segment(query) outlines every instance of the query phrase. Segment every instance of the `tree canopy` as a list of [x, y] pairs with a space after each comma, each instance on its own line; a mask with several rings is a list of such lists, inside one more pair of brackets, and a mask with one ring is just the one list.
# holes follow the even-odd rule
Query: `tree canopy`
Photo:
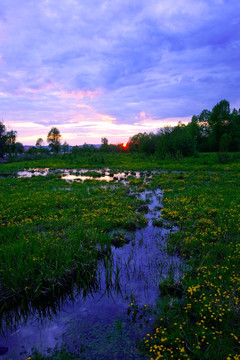
[[5, 153], [6, 155], [7, 153], [10, 157], [14, 154], [18, 152], [22, 152], [23, 146], [21, 143], [16, 143], [17, 131], [12, 130], [8, 131], [6, 131], [6, 129], [5, 125], [1, 122], [0, 123], [0, 157], [3, 157]]
[[47, 142], [48, 142], [51, 149], [54, 153], [59, 153], [59, 152], [61, 148], [61, 136], [60, 132], [56, 127], [52, 127], [47, 136]]

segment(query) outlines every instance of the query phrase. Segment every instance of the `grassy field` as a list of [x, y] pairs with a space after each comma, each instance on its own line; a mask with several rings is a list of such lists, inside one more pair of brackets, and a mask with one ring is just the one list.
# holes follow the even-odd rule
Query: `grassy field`
[[20, 161], [0, 164], [0, 173], [9, 173], [20, 170], [32, 168], [69, 169], [96, 168], [111, 167], [111, 169], [135, 170], [151, 170], [160, 168], [166, 170], [180, 170], [187, 171], [191, 169], [195, 171], [200, 170], [213, 170], [213, 169], [221, 171], [224, 167], [234, 171], [236, 165], [240, 160], [240, 153], [221, 154], [211, 153], [203, 153], [196, 157], [187, 157], [173, 160], [173, 159], [160, 160], [157, 156], [146, 155], [138, 153], [115, 153], [117, 154], [108, 153], [84, 154], [84, 153], [75, 157], [71, 154], [59, 155], [44, 158], [40, 158], [37, 160]]
[[165, 279], [160, 286], [164, 295], [159, 303], [159, 312], [155, 332], [147, 335], [144, 341], [145, 350], [151, 355], [151, 359], [231, 359], [240, 359], [240, 232], [240, 187], [239, 164], [235, 164], [233, 171], [226, 169], [210, 172], [200, 171], [198, 166], [196, 171], [191, 170], [183, 174], [163, 174], [156, 176], [152, 179], [152, 187], [161, 187], [164, 191], [164, 208], [162, 212], [164, 218], [172, 221], [180, 227], [181, 231], [174, 234], [168, 239], [168, 251], [177, 252], [186, 259], [189, 265], [189, 271], [184, 275], [179, 283], [175, 284], [172, 278]]
[[[109, 166], [112, 168], [142, 170], [163, 169], [167, 172], [154, 174], [151, 180], [151, 189], [160, 188], [164, 191], [162, 218], [172, 221], [180, 227], [180, 231], [173, 234], [168, 240], [168, 251], [178, 253], [188, 264], [188, 270], [177, 285], [171, 276], [160, 284], [161, 293], [156, 316], [156, 326], [151, 334], [147, 334], [140, 349], [151, 359], [220, 359], [235, 360], [240, 359], [240, 225], [239, 219], [240, 211], [240, 165], [237, 156], [223, 161], [215, 154], [206, 154], [196, 158], [186, 158], [178, 161], [166, 160], [162, 161], [137, 155], [125, 154], [110, 155], [106, 154], [104, 158], [104, 165], [96, 160], [96, 164], [88, 163], [86, 158], [72, 159], [72, 163], [61, 156], [33, 162], [0, 164], [0, 172], [6, 173], [29, 167], [72, 168]], [[12, 297], [17, 299], [19, 294], [25, 294], [26, 299], [37, 299], [39, 295], [50, 292], [55, 294], [62, 289], [69, 280], [77, 276], [82, 286], [87, 286], [89, 277], [93, 281], [99, 255], [111, 242], [109, 231], [115, 228], [131, 228], [132, 224], [139, 226], [145, 226], [144, 217], [136, 213], [137, 201], [129, 196], [128, 189], [121, 185], [113, 189], [107, 186], [102, 190], [98, 181], [67, 184], [57, 176], [48, 176], [26, 179], [0, 178], [0, 221], [1, 225], [0, 246], [1, 295], [2, 304]], [[62, 352], [45, 358], [48, 359], [78, 359], [77, 355]], [[44, 359], [41, 355], [35, 354], [34, 359]]]
[[140, 227], [145, 225], [145, 218], [140, 214], [135, 212], [137, 201], [128, 196], [128, 189], [121, 184], [113, 189], [106, 184], [102, 189], [100, 182], [94, 181], [90, 183], [68, 183], [56, 176], [37, 177], [17, 179], [11, 178], [0, 179], [0, 221], [1, 225], [0, 244], [0, 262], [1, 280], [0, 299], [3, 307], [8, 305], [10, 299], [16, 299], [26, 293], [28, 299], [34, 300], [49, 292], [56, 293], [64, 288], [71, 278], [77, 276], [81, 286], [87, 286], [90, 278], [94, 281], [94, 277], [98, 259], [110, 244], [111, 238], [109, 234], [110, 230], [121, 228], [127, 229], [136, 226]]

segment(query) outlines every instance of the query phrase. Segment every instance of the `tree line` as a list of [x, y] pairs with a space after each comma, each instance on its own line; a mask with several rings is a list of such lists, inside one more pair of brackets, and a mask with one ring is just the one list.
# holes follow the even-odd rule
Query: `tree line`
[[0, 157], [3, 157], [5, 153], [6, 154], [10, 154], [8, 155], [11, 156], [16, 153], [23, 153], [24, 151], [24, 147], [22, 143], [16, 142], [16, 140], [17, 132], [13, 130], [9, 131], [6, 131], [6, 129], [5, 125], [1, 122], [0, 123]]
[[[26, 152], [33, 155], [41, 153], [47, 155], [51, 152], [55, 153], [64, 152], [69, 152], [69, 145], [65, 142], [61, 146], [61, 136], [60, 132], [56, 127], [52, 127], [47, 136], [47, 141], [49, 148], [44, 147], [44, 142], [42, 138], [38, 138], [36, 142], [35, 146], [30, 147]], [[24, 146], [21, 142], [16, 142], [17, 135], [17, 131], [12, 130], [10, 131], [6, 131], [6, 128], [2, 121], [0, 123], [0, 158], [7, 154], [10, 158], [12, 157], [24, 153]]]
[[[101, 145], [98, 149], [92, 145], [85, 144], [82, 146], [76, 146], [70, 147], [66, 141], [62, 144], [60, 131], [56, 127], [52, 127], [47, 136], [47, 141], [49, 149], [43, 146], [44, 142], [42, 138], [37, 139], [35, 147], [28, 150], [31, 154], [49, 154], [51, 152], [57, 154], [61, 152], [66, 153], [71, 152], [75, 157], [83, 153], [104, 152], [102, 153], [132, 152], [144, 153], [148, 155], [154, 154], [161, 159], [167, 157], [176, 158], [180, 156], [192, 156], [200, 152], [233, 152], [240, 151], [240, 110], [233, 109], [233, 111], [230, 110], [230, 103], [226, 100], [222, 100], [213, 107], [212, 111], [205, 109], [198, 115], [193, 115], [191, 120], [186, 126], [180, 122], [174, 127], [166, 127], [159, 129], [157, 133], [139, 133], [131, 137], [126, 145], [120, 144], [116, 145], [108, 144], [108, 140], [105, 136], [101, 140]], [[10, 157], [14, 154], [24, 152], [24, 146], [16, 141], [17, 132], [12, 130], [7, 132], [4, 124], [0, 122], [0, 157], [7, 153]]]
[[222, 100], [215, 105], [211, 111], [205, 109], [198, 115], [193, 115], [191, 121], [186, 126], [180, 122], [174, 127], [165, 127], [161, 129], [155, 134], [139, 133], [130, 138], [127, 147], [129, 151], [142, 152], [148, 154], [157, 154], [161, 157], [175, 157], [179, 155], [186, 156], [191, 156], [198, 152], [234, 152], [240, 150], [240, 110], [235, 109], [231, 112], [228, 100]]

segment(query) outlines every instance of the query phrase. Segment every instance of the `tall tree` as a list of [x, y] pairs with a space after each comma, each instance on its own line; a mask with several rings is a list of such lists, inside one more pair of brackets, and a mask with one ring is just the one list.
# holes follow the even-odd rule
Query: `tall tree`
[[56, 127], [52, 127], [47, 136], [47, 142], [48, 142], [50, 147], [53, 152], [58, 153], [60, 151], [61, 147], [61, 136], [60, 132]]
[[69, 148], [70, 148], [69, 144], [65, 141], [62, 146], [62, 150], [64, 154], [69, 152]]
[[234, 108], [231, 114], [231, 120], [230, 125], [229, 134], [232, 138], [232, 141], [230, 145], [230, 151], [239, 151], [240, 149], [240, 109], [238, 110], [237, 110]]
[[4, 124], [1, 121], [0, 124], [0, 157], [3, 157], [4, 153], [4, 149], [5, 141], [6, 140], [5, 137], [6, 128]]
[[230, 112], [230, 105], [228, 101], [226, 100], [222, 100], [214, 106], [208, 121], [211, 128], [211, 134], [212, 142], [214, 149], [212, 150], [219, 150], [220, 148], [220, 142], [222, 135], [229, 132], [231, 119]]
[[16, 147], [16, 141], [17, 131], [15, 131], [11, 130], [6, 133], [5, 140], [5, 149], [7, 153], [8, 153], [10, 157], [15, 153]]
[[40, 149], [42, 148], [40, 147], [42, 147], [44, 142], [42, 138], [38, 138], [38, 140], [36, 142], [36, 147]]
[[23, 154], [24, 152], [24, 147], [22, 143], [18, 142], [16, 142], [15, 145], [15, 153], [18, 154]]
[[108, 139], [106, 137], [102, 137], [104, 138], [101, 138], [101, 148], [100, 146], [101, 151], [108, 152], [109, 150]]
[[211, 115], [210, 111], [206, 109], [204, 109], [201, 113], [200, 115], [193, 115], [191, 122], [191, 130], [196, 142], [196, 147], [198, 151], [208, 151], [210, 150], [209, 145], [209, 136], [210, 130], [209, 119]]

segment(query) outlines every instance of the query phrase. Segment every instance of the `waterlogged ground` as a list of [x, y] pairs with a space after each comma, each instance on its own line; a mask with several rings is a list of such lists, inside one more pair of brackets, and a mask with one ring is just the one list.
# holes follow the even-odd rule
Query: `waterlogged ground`
[[[151, 176], [143, 171], [137, 179], [131, 174], [114, 185], [113, 176], [109, 183], [101, 183], [97, 180], [75, 181], [69, 180], [63, 183], [61, 177], [54, 174], [23, 179], [1, 179], [1, 223], [5, 229], [1, 234], [1, 277], [6, 285], [1, 291], [2, 299], [13, 283], [12, 294], [29, 286], [25, 291], [31, 299], [52, 287], [42, 281], [41, 273], [55, 269], [55, 274], [48, 273], [48, 279], [56, 279], [54, 285], [58, 290], [60, 279], [67, 279], [65, 270], [73, 266], [66, 260], [73, 257], [75, 263], [79, 259], [74, 256], [77, 240], [81, 238], [81, 249], [84, 253], [78, 266], [91, 263], [90, 267], [82, 266], [78, 281], [84, 286], [83, 278], [91, 278], [94, 295], [108, 290], [113, 305], [109, 309], [109, 323], [100, 320], [97, 306], [98, 321], [91, 322], [91, 331], [88, 327], [88, 309], [81, 324], [71, 321], [67, 330], [55, 335], [72, 349], [72, 356], [69, 351], [56, 354], [55, 359], [76, 359], [74, 344], [81, 347], [76, 350], [96, 358], [96, 351], [106, 355], [106, 348], [110, 349], [111, 358], [119, 358], [119, 351], [128, 359], [144, 357], [154, 359], [177, 359], [240, 360], [240, 230], [239, 223], [240, 213], [239, 164], [237, 160], [224, 164], [217, 162], [217, 154], [205, 155], [198, 159], [188, 158], [177, 161], [159, 161], [159, 166], [169, 172], [156, 170]], [[140, 253], [144, 247], [142, 237], [147, 239], [144, 216], [144, 205], [150, 205], [133, 196], [132, 191], [147, 197], [147, 191], [153, 192], [152, 199], [160, 196], [158, 188], [163, 191], [161, 216], [149, 212], [148, 225], [154, 224], [154, 231], [160, 245], [156, 248], [160, 253], [159, 258], [166, 254], [163, 244], [167, 245], [167, 254], [179, 255], [187, 266], [184, 274], [180, 274], [180, 281], [176, 282], [171, 267], [169, 275], [165, 277], [169, 268], [159, 263], [156, 267], [160, 276], [160, 296], [154, 315], [144, 300], [145, 292], [148, 287], [147, 299], [155, 296], [150, 290], [150, 280], [144, 282], [145, 287], [140, 296], [135, 287], [136, 297], [130, 297], [127, 292], [132, 280], [126, 281], [126, 291], [120, 289], [127, 298], [116, 296], [120, 303], [114, 299], [121, 283], [120, 270], [125, 268], [125, 251], [129, 248]], [[116, 164], [131, 161], [125, 168], [153, 170], [157, 162], [126, 157], [114, 159]], [[120, 248], [112, 248], [112, 265], [113, 273], [100, 271], [108, 242], [118, 246], [121, 242], [127, 244]], [[161, 226], [168, 227], [166, 221], [178, 226], [179, 231], [171, 231], [167, 239], [163, 240]], [[114, 317], [114, 306], [120, 310], [122, 302], [128, 311], [118, 312], [120, 318]], [[135, 270], [139, 267], [130, 259], [128, 269], [135, 277]], [[150, 279], [156, 280], [155, 267], [147, 266]], [[45, 245], [40, 256], [35, 245], [37, 239]], [[79, 296], [79, 302], [75, 303], [80, 313], [84, 309], [83, 300]], [[28, 271], [24, 272], [28, 257], [21, 255], [27, 253], [34, 257], [27, 265]], [[43, 268], [43, 255], [47, 256], [50, 266]], [[140, 334], [143, 341], [135, 349], [135, 340]], [[22, 164], [8, 164], [15, 172]], [[98, 277], [105, 281], [100, 288], [96, 286]], [[101, 311], [105, 312], [105, 302], [99, 299]], [[81, 219], [86, 225], [81, 224], [73, 231], [75, 223]], [[133, 348], [131, 344], [124, 353], [125, 345], [129, 343], [129, 337], [133, 340]], [[129, 236], [129, 230], [136, 232], [136, 239]], [[38, 288], [33, 281], [34, 277], [42, 285]], [[66, 258], [62, 255], [56, 260], [56, 254], [64, 254], [68, 251]], [[35, 229], [45, 236], [36, 237]], [[116, 356], [113, 349], [120, 343]], [[56, 159], [50, 159], [56, 170]], [[62, 161], [62, 168], [67, 168], [67, 164]], [[123, 184], [129, 181], [131, 189]], [[50, 355], [44, 358], [49, 360], [54, 357]], [[179, 264], [173, 256], [173, 264]], [[46, 203], [50, 209], [46, 214]], [[154, 328], [150, 325], [154, 317]], [[144, 234], [137, 240], [139, 233]], [[68, 315], [69, 309], [62, 314]], [[16, 252], [19, 256], [16, 262]]]
[[168, 358], [183, 359], [219, 359], [236, 360], [240, 359], [240, 230], [239, 222], [240, 210], [240, 189], [239, 164], [236, 164], [233, 172], [228, 166], [223, 166], [221, 171], [189, 171], [184, 174], [160, 174], [155, 176], [152, 182], [152, 187], [161, 185], [164, 193], [164, 208], [162, 212], [163, 217], [178, 224], [181, 231], [171, 234], [168, 240], [168, 250], [181, 253], [188, 263], [188, 269], [182, 278], [179, 286], [184, 294], [184, 298], [172, 289], [170, 281], [165, 288], [165, 297], [162, 291], [161, 315], [159, 314], [155, 330], [146, 336], [145, 343], [146, 351], [151, 354], [152, 359]]
[[52, 170], [45, 168], [47, 169], [31, 169], [27, 170], [19, 171], [14, 175], [20, 178], [25, 177], [40, 176], [55, 175], [59, 175], [63, 179], [67, 181], [83, 181], [96, 179], [95, 180], [110, 182], [111, 181], [117, 182], [115, 181], [129, 180], [131, 177], [138, 178], [145, 175], [146, 177], [147, 172], [143, 172], [135, 171], [120, 171], [116, 172], [112, 171], [108, 168], [101, 170], [93, 170], [83, 169], [79, 170], [75, 169], [62, 169]]
[[[153, 221], [160, 220], [162, 204], [162, 191], [158, 189], [154, 191], [143, 188], [151, 174], [123, 172], [119, 174], [106, 171], [104, 175], [108, 181], [124, 179], [125, 184], [130, 181], [127, 194], [129, 198], [136, 200], [133, 216], [138, 216], [130, 221], [117, 224], [116, 228], [109, 228], [109, 236], [112, 242], [111, 250], [107, 255], [103, 253], [102, 259], [98, 260], [95, 272], [94, 285], [86, 292], [73, 289], [73, 301], [64, 300], [55, 315], [53, 309], [49, 305], [49, 315], [44, 317], [42, 312], [32, 309], [32, 314], [20, 317], [14, 328], [8, 328], [5, 322], [5, 332], [0, 341], [1, 345], [8, 348], [8, 353], [1, 358], [6, 359], [24, 359], [31, 354], [33, 346], [44, 354], [65, 345], [73, 354], [81, 354], [81, 359], [145, 359], [136, 346], [137, 341], [142, 341], [143, 337], [153, 328], [156, 299], [159, 293], [158, 285], [160, 280], [170, 274], [174, 274], [176, 281], [182, 273], [182, 267], [177, 256], [168, 255], [166, 251], [166, 237], [171, 233], [176, 231], [176, 227], [170, 226], [166, 223], [167, 229], [162, 225], [158, 227], [152, 225]], [[65, 192], [73, 191], [71, 186], [77, 186], [71, 182], [88, 171], [70, 174], [65, 171], [60, 177], [68, 181], [68, 187], [64, 187]], [[19, 173], [18, 176], [27, 177], [26, 181], [30, 181], [32, 176], [48, 175], [48, 170]], [[93, 186], [101, 193], [110, 188], [113, 193], [117, 192], [116, 184], [102, 187], [98, 184]], [[82, 215], [87, 223], [94, 222], [94, 210], [91, 217]], [[100, 174], [99, 179], [103, 177], [103, 172], [91, 172], [95, 175]], [[109, 203], [106, 202], [103, 210], [108, 212]], [[141, 229], [136, 220], [146, 226]], [[61, 187], [66, 183], [61, 181]], [[87, 192], [91, 186], [89, 182]], [[86, 177], [79, 180], [87, 180]]]

